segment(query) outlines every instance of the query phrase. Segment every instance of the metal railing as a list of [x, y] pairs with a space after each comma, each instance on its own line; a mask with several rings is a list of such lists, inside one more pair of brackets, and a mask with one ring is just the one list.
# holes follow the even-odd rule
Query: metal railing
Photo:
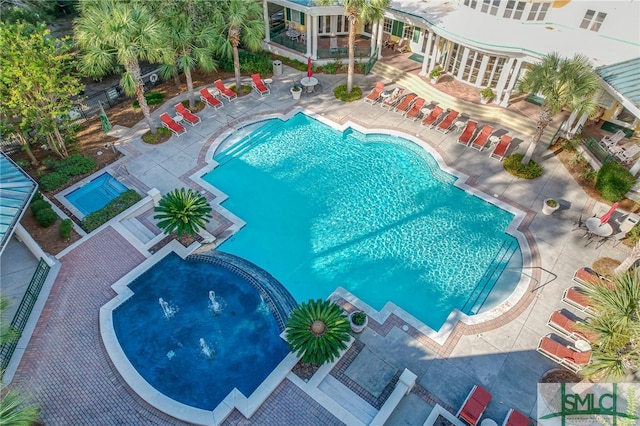
[[[348, 58], [349, 52], [348, 46], [339, 46], [341, 47], [330, 49], [332, 48], [318, 49], [317, 54], [318, 59], [343, 58]], [[370, 49], [369, 47], [365, 48], [355, 46], [354, 51], [354, 56], [357, 60], [361, 60], [367, 57], [369, 57]]]
[[608, 150], [599, 143], [597, 139], [592, 136], [589, 132], [582, 128], [580, 131], [582, 143], [585, 149], [589, 151], [593, 157], [603, 164], [608, 161], [619, 162], [614, 156], [610, 154]]
[[50, 269], [49, 265], [41, 258], [38, 264], [35, 272], [29, 284], [16, 313], [11, 323], [11, 329], [17, 333], [18, 337], [10, 342], [4, 343], [0, 348], [0, 370], [5, 370], [14, 352], [18, 342], [19, 337], [21, 336], [42, 288], [43, 284], [46, 279]]
[[271, 37], [271, 41], [278, 44], [301, 53], [306, 53], [306, 43], [300, 42], [296, 40], [292, 40], [287, 37], [284, 32], [283, 33], [277, 34]]
[[369, 74], [377, 61], [378, 60], [379, 50], [376, 48], [374, 52], [371, 56], [370, 58], [365, 65], [364, 75], [368, 75]]

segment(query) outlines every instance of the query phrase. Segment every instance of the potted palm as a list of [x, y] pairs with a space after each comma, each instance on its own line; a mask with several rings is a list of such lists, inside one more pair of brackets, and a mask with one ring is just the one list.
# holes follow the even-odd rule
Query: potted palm
[[543, 201], [542, 213], [546, 215], [550, 215], [559, 208], [559, 204], [558, 201], [552, 198], [548, 198]]
[[301, 89], [299, 85], [295, 83], [291, 89], [291, 92], [294, 100], [296, 100], [300, 99], [301, 93]]
[[493, 91], [490, 87], [486, 87], [480, 91], [481, 103], [483, 104], [487, 104], [494, 96], [495, 95]]
[[368, 318], [367, 314], [363, 311], [355, 311], [349, 315], [349, 320], [351, 328], [353, 332], [358, 333], [362, 332], [368, 323]]
[[438, 81], [443, 72], [443, 71], [442, 67], [438, 66], [437, 66], [429, 73], [429, 77], [430, 79], [432, 84], [436, 84]]

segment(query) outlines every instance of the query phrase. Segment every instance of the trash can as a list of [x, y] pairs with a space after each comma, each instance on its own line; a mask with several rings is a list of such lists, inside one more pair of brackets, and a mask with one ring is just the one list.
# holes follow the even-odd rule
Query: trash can
[[280, 60], [276, 60], [274, 61], [273, 62], [273, 74], [276, 75], [282, 75], [283, 71], [282, 67], [282, 63]]

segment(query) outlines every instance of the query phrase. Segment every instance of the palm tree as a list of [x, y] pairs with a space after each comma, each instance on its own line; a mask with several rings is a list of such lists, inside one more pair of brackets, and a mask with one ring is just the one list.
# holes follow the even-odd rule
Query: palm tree
[[588, 284], [587, 293], [597, 314], [587, 322], [581, 324], [581, 328], [595, 335], [599, 336], [593, 347], [591, 363], [583, 369], [582, 373], [588, 377], [598, 376], [617, 379], [640, 370], [640, 281], [635, 271], [613, 277], [611, 286], [599, 284]]
[[346, 343], [350, 338], [350, 326], [347, 318], [339, 306], [328, 300], [318, 300], [310, 300], [301, 304], [292, 311], [286, 325], [286, 339], [294, 352], [301, 357], [301, 362], [317, 365], [333, 361], [339, 354], [341, 350], [346, 349]]
[[149, 108], [144, 95], [144, 88], [139, 61], [143, 60], [153, 63], [171, 63], [173, 60], [170, 49], [166, 48], [165, 38], [167, 33], [160, 21], [153, 17], [142, 2], [127, 2], [115, 0], [103, 0], [96, 2], [79, 2], [80, 15], [74, 24], [75, 39], [83, 52], [81, 56], [81, 68], [87, 74], [94, 77], [101, 77], [112, 71], [117, 64], [123, 66], [126, 70], [121, 79], [120, 84], [128, 96], [135, 95], [152, 133], [156, 135], [157, 129], [151, 117]]
[[263, 17], [263, 9], [262, 2], [257, 0], [221, 0], [215, 3], [216, 11], [213, 21], [225, 39], [219, 47], [219, 52], [222, 57], [226, 58], [233, 57], [236, 85], [238, 91], [241, 87], [240, 65], [238, 47], [242, 43], [243, 47], [251, 51], [257, 51], [261, 49], [261, 44], [265, 34], [265, 27]]
[[159, 202], [159, 205], [153, 210], [158, 214], [153, 217], [159, 220], [157, 226], [164, 231], [165, 235], [176, 231], [178, 238], [185, 234], [193, 236], [210, 221], [212, 209], [204, 196], [191, 189], [180, 188], [182, 189], [176, 189], [166, 194]]
[[[353, 86], [353, 79], [355, 64], [355, 43], [357, 24], [361, 22], [376, 22], [383, 18], [385, 10], [389, 4], [391, 0], [344, 0], [344, 5], [345, 15], [349, 21], [348, 48], [349, 55], [348, 60], [347, 87], [347, 92], [351, 93]], [[335, 0], [318, 0], [319, 5], [327, 6], [335, 4]]]
[[519, 82], [519, 88], [521, 92], [541, 95], [544, 99], [540, 109], [536, 130], [522, 162], [524, 165], [528, 164], [539, 141], [544, 131], [554, 116], [564, 108], [573, 111], [579, 116], [584, 114], [591, 116], [597, 112], [598, 107], [594, 97], [600, 86], [600, 80], [598, 76], [593, 70], [586, 56], [577, 54], [571, 59], [560, 57], [558, 53], [553, 52], [547, 55], [538, 63], [531, 65], [525, 75]]
[[157, 13], [168, 29], [168, 45], [174, 53], [177, 62], [170, 64], [165, 64], [160, 67], [160, 73], [164, 80], [178, 74], [177, 70], [183, 70], [186, 78], [190, 108], [195, 106], [195, 94], [193, 89], [192, 70], [199, 68], [206, 72], [215, 71], [217, 66], [216, 62], [213, 57], [218, 45], [222, 43], [222, 37], [213, 24], [207, 21], [201, 22], [194, 18], [193, 3], [188, 1], [167, 4], [160, 2], [151, 3], [150, 7], [153, 13]]
[[623, 261], [614, 271], [614, 273], [619, 274], [625, 273], [627, 271], [640, 259], [640, 241], [637, 241], [633, 248], [631, 252]]

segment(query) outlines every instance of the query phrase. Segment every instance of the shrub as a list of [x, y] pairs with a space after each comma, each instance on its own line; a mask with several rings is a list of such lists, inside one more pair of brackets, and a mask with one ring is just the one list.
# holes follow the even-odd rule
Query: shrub
[[44, 199], [42, 193], [39, 191], [37, 191], [33, 196], [31, 200], [31, 203], [36, 202], [34, 201], [42, 200]]
[[67, 218], [67, 219], [62, 220], [59, 226], [59, 233], [61, 238], [66, 239], [70, 238], [73, 228], [73, 224], [72, 220]]
[[[144, 94], [144, 96], [146, 100], [148, 105], [155, 105], [160, 104], [163, 102], [164, 98], [164, 94], [159, 92], [149, 92]], [[132, 103], [132, 107], [135, 108], [139, 108], [139, 104], [138, 100], [134, 100]]]
[[45, 208], [38, 211], [35, 215], [35, 217], [39, 224], [45, 228], [50, 226], [55, 223], [58, 217], [54, 210], [49, 206], [49, 208]]
[[357, 311], [352, 315], [351, 319], [354, 325], [360, 326], [364, 324], [367, 318], [367, 316], [365, 312], [361, 311]]
[[37, 212], [43, 209], [51, 209], [51, 206], [48, 202], [43, 199], [38, 199], [40, 200], [33, 201], [30, 205], [31, 212], [36, 216]]
[[640, 242], [640, 227], [639, 225], [635, 225], [630, 231], [628, 235], [629, 242], [633, 245], [635, 245], [639, 240]]
[[436, 66], [429, 74], [429, 78], [433, 79], [441, 76], [443, 72], [443, 68], [439, 66]]
[[[247, 74], [259, 73], [263, 76], [272, 74], [273, 70], [272, 62], [270, 58], [264, 54], [260, 53], [254, 53], [242, 50], [239, 50], [240, 68], [240, 73]], [[232, 58], [225, 58], [219, 61], [220, 67], [224, 70], [230, 72], [234, 72], [234, 67]], [[306, 70], [306, 64], [304, 64], [304, 68], [301, 70]]]
[[152, 144], [156, 144], [164, 142], [168, 140], [171, 136], [171, 131], [168, 129], [163, 127], [159, 127], [155, 135], [149, 131], [142, 136], [142, 140], [146, 143]]
[[54, 172], [43, 176], [40, 180], [40, 186], [45, 192], [49, 192], [55, 190], [64, 185], [69, 181], [68, 175], [58, 172]]
[[66, 174], [68, 176], [75, 176], [92, 172], [97, 166], [96, 162], [91, 157], [87, 157], [80, 154], [74, 154], [59, 161], [53, 166], [55, 171]]
[[631, 173], [620, 164], [612, 162], [607, 162], [602, 165], [595, 178], [595, 187], [600, 193], [603, 198], [609, 201], [615, 202], [621, 200], [625, 195], [633, 186], [635, 183], [635, 179]]
[[520, 178], [529, 179], [534, 179], [542, 175], [542, 169], [537, 163], [532, 160], [526, 165], [523, 165], [521, 162], [524, 156], [523, 154], [513, 154], [503, 160], [503, 165], [504, 169], [513, 175]]
[[323, 66], [322, 71], [327, 74], [336, 74], [341, 65], [340, 61], [336, 60]]
[[82, 222], [82, 228], [89, 232], [93, 231], [137, 202], [141, 200], [142, 197], [134, 190], [128, 190], [117, 197], [110, 202], [102, 209], [87, 215]]
[[334, 94], [337, 99], [347, 102], [355, 101], [361, 99], [362, 95], [362, 91], [360, 87], [354, 86], [351, 92], [347, 92], [347, 85], [339, 85], [334, 90]]
[[27, 169], [30, 165], [30, 164], [29, 160], [25, 159], [18, 159], [15, 161], [18, 166], [23, 169]]

